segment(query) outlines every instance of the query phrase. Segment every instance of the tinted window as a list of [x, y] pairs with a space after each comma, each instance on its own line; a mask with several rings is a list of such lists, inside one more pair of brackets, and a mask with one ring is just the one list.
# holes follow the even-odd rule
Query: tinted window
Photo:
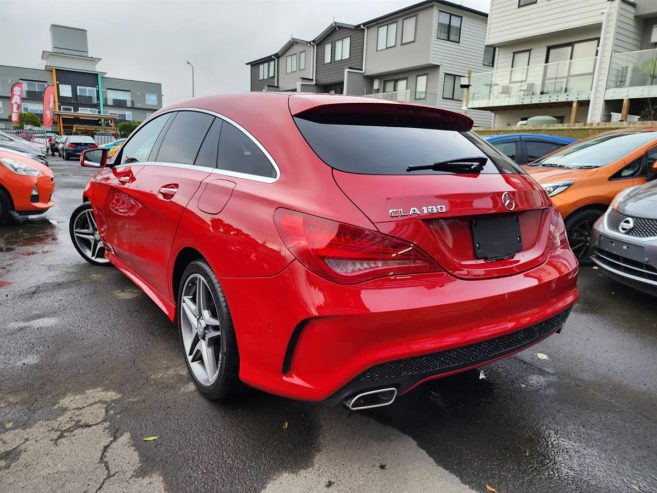
[[177, 113], [163, 140], [157, 156], [156, 161], [161, 162], [188, 164], [194, 163], [201, 144], [214, 118], [213, 116], [203, 113], [188, 111], [182, 111]]
[[536, 160], [564, 146], [559, 144], [543, 142], [535, 141], [527, 141], [526, 144], [527, 162], [531, 162]]
[[600, 167], [612, 163], [652, 141], [657, 139], [657, 132], [636, 132], [634, 133], [621, 133], [601, 136], [577, 143], [569, 146], [539, 162], [536, 164], [551, 166], [561, 166], [571, 168]]
[[215, 167], [217, 166], [217, 158], [219, 141], [222, 123], [222, 121], [216, 117], [205, 137], [195, 161], [195, 164], [200, 166]]
[[[366, 174], [406, 175], [408, 166], [429, 165], [438, 162], [468, 158], [487, 157], [488, 160], [481, 173], [522, 173], [522, 170], [506, 157], [472, 133], [430, 128], [420, 128], [408, 126], [395, 126], [391, 117], [389, 126], [351, 124], [343, 123], [321, 123], [297, 117], [295, 120], [300, 131], [318, 156], [331, 167], [348, 172]], [[428, 174], [444, 173], [448, 171], [422, 170], [413, 174]]]
[[71, 136], [69, 140], [73, 143], [95, 143], [94, 139], [92, 137], [88, 136]]
[[508, 156], [511, 160], [517, 161], [517, 142], [493, 142], [492, 145], [499, 151]]
[[133, 135], [123, 148], [121, 152], [120, 164], [147, 161], [153, 147], [161, 131], [169, 119], [172, 114], [165, 114], [154, 119], [147, 123], [139, 129], [135, 135]]
[[272, 178], [276, 178], [276, 172], [270, 161], [255, 143], [240, 130], [228, 122], [224, 122], [222, 126], [219, 148], [219, 161], [218, 166], [220, 169]]

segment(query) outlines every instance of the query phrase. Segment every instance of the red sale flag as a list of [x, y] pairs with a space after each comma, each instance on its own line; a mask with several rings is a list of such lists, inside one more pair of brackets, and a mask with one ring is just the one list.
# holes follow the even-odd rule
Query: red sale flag
[[20, 120], [20, 113], [22, 102], [23, 91], [23, 87], [21, 82], [17, 82], [11, 86], [10, 95], [10, 105], [11, 121], [12, 125], [18, 125]]
[[43, 104], [43, 126], [46, 127], [52, 126], [53, 122], [54, 110], [55, 112], [54, 85], [49, 85], [44, 89]]

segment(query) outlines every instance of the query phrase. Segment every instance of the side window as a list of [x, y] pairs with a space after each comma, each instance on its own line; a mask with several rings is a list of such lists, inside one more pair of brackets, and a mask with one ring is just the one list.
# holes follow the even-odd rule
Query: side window
[[160, 133], [171, 116], [171, 114], [165, 114], [154, 119], [143, 126], [126, 144], [121, 151], [121, 157], [116, 161], [125, 164], [147, 161], [153, 147]]
[[532, 141], [526, 141], [526, 146], [527, 162], [532, 162], [562, 147], [560, 144], [550, 143], [546, 142]]
[[[643, 158], [640, 158], [635, 160], [631, 163], [627, 165], [615, 174], [611, 179], [622, 179], [631, 178], [639, 174], [642, 166]], [[649, 163], [650, 159], [650, 152], [647, 157]], [[653, 154], [653, 160], [655, 157]]]
[[213, 121], [214, 117], [208, 114], [190, 111], [182, 111], [177, 113], [163, 140], [157, 156], [156, 161], [163, 162], [186, 164], [194, 164], [198, 151], [205, 136]]
[[657, 148], [649, 150], [646, 156], [646, 167], [643, 174], [647, 175], [650, 181], [654, 180], [657, 176], [657, 165], [656, 167], [657, 159]]
[[222, 126], [219, 148], [218, 168], [225, 170], [272, 178], [276, 177], [276, 172], [270, 161], [255, 143], [255, 142], [233, 125], [225, 121]]
[[217, 158], [219, 141], [222, 124], [222, 120], [216, 117], [207, 133], [199, 151], [194, 164], [199, 166], [216, 167], [217, 165]]
[[518, 154], [517, 149], [517, 142], [499, 142], [497, 143], [493, 143], [491, 144], [501, 152], [513, 160], [517, 161]]

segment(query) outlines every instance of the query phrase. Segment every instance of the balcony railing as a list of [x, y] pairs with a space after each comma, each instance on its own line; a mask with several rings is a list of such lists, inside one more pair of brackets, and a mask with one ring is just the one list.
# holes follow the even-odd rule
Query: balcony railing
[[[409, 90], [403, 90], [401, 91], [397, 91], [368, 94], [366, 97], [391, 101], [407, 102], [411, 102], [415, 104], [423, 104], [431, 106], [438, 106], [441, 99], [437, 93], [419, 93]], [[453, 100], [459, 104], [460, 104], [460, 101]]]
[[556, 102], [566, 102], [576, 100], [590, 100], [596, 62], [596, 58], [584, 58], [574, 60], [510, 69], [505, 69], [472, 75], [469, 104], [469, 108], [489, 108], [493, 107]]
[[606, 99], [642, 98], [657, 97], [657, 49], [645, 50], [612, 54], [605, 96]]

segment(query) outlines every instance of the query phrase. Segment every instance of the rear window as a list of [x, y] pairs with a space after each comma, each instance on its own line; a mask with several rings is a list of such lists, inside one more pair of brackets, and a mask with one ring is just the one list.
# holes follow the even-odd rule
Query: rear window
[[95, 143], [94, 139], [92, 137], [88, 136], [71, 136], [68, 140], [72, 143]]
[[[405, 124], [397, 126], [393, 120], [388, 123], [376, 122], [369, 124], [361, 121], [351, 125], [347, 119], [338, 123], [313, 121], [312, 117], [296, 117], [295, 121], [301, 133], [315, 153], [329, 166], [342, 171], [360, 174], [389, 175], [409, 175], [408, 167], [431, 165], [435, 163], [470, 158], [488, 158], [480, 173], [495, 174], [525, 173], [515, 163], [473, 133], [434, 128], [427, 128]], [[413, 171], [412, 174], [454, 174], [453, 170], [428, 169]]]

